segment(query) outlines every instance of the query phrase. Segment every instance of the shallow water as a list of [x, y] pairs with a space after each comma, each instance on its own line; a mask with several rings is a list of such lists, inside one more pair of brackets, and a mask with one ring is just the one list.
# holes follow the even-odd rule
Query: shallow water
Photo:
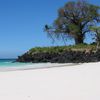
[[20, 67], [27, 65], [34, 65], [31, 63], [25, 63], [15, 62], [15, 59], [0, 59], [0, 67], [18, 67], [22, 66]]
[[[21, 67], [25, 68], [28, 67], [26, 68], [31, 68], [29, 67], [34, 68], [39, 68], [51, 66], [53, 65], [50, 63], [26, 63], [14, 62], [17, 60], [13, 59], [0, 59], [0, 69], [3, 68], [10, 68], [8, 67], [12, 68], [10, 67], [14, 68], [12, 67], [16, 68], [14, 67], [19, 68], [23, 68]], [[55, 65], [57, 64], [52, 64]]]
[[39, 69], [43, 68], [41, 69], [46, 68], [58, 67], [71, 66], [75, 65], [76, 64], [66, 63], [68, 64], [64, 64], [52, 63], [54, 64], [50, 63], [25, 63], [15, 62], [15, 59], [0, 59], [0, 72], [5, 71], [10, 71], [23, 70], [28, 70], [35, 69]]

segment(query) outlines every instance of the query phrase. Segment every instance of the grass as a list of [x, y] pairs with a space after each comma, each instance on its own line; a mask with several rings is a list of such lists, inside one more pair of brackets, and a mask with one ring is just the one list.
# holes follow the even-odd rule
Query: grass
[[73, 51], [79, 51], [90, 50], [94, 50], [95, 52], [96, 45], [91, 45], [82, 44], [78, 45], [68, 46], [63, 46], [49, 47], [36, 47], [29, 50], [29, 52], [30, 54], [35, 53], [42, 53], [40, 52], [45, 53], [45, 52], [52, 53], [60, 52], [72, 50]]

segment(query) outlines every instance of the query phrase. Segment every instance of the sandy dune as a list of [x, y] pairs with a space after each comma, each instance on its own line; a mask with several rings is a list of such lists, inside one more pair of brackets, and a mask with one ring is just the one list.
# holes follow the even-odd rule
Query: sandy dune
[[27, 70], [20, 70], [14, 71], [0, 72], [0, 100], [100, 100], [100, 63], [92, 63], [88, 64], [84, 64], [75, 66], [59, 67], [43, 69]]

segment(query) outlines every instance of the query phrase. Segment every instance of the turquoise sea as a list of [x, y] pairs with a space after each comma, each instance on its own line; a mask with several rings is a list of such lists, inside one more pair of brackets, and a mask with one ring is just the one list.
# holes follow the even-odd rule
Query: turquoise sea
[[54, 64], [50, 63], [24, 63], [16, 62], [16, 59], [0, 59], [0, 71], [6, 71], [10, 70], [8, 71], [13, 70], [24, 70], [22, 69], [26, 70], [29, 69], [34, 69], [47, 68], [56, 67], [65, 66], [69, 66], [69, 64], [60, 64], [54, 63], [56, 64], [52, 63]]
[[15, 63], [16, 59], [0, 59], [0, 67], [14, 67], [12, 66], [17, 67], [28, 65], [32, 65], [32, 63], [22, 63], [16, 62]]

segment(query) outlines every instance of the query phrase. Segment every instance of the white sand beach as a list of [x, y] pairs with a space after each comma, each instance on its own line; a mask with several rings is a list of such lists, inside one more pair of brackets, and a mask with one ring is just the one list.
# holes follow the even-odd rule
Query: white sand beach
[[[91, 63], [83, 64], [72, 66], [65, 66], [67, 65], [60, 67], [49, 68], [35, 69], [25, 70], [7, 71], [0, 71], [0, 100], [100, 100], [100, 62], [98, 63]], [[53, 67], [53, 64], [52, 65]]]

